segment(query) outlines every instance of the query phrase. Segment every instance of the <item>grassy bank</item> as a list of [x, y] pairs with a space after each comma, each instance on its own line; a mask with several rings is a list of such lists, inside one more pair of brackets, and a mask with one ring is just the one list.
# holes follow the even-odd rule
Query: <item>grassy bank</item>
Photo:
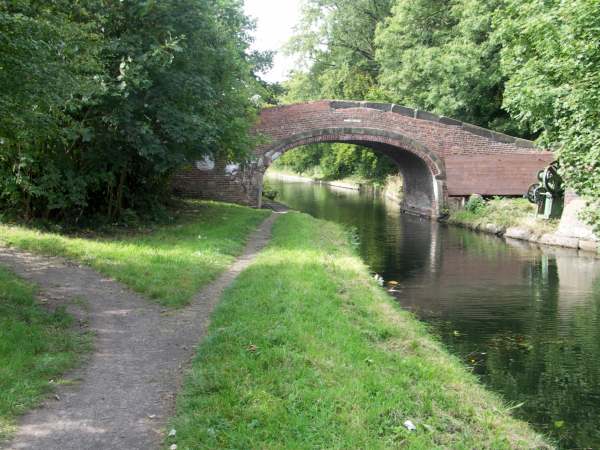
[[87, 348], [87, 339], [71, 329], [72, 318], [63, 311], [48, 312], [35, 302], [36, 289], [31, 285], [22, 281], [6, 269], [0, 268], [0, 442], [14, 432], [15, 418], [38, 403], [43, 395], [49, 391], [54, 384], [59, 382], [58, 377], [77, 362], [79, 354]]
[[46, 255], [61, 256], [86, 264], [166, 306], [180, 306], [186, 304], [197, 291], [224, 270], [242, 250], [248, 236], [270, 212], [237, 206], [210, 202], [188, 201], [183, 203], [182, 209], [173, 212], [176, 216], [174, 223], [155, 227], [151, 229], [123, 230], [116, 229], [104, 234], [88, 233], [76, 235], [68, 235], [45, 232], [23, 226], [0, 224], [0, 244], [12, 246], [25, 250]]
[[[214, 315], [208, 336], [202, 344], [178, 401], [176, 416], [171, 423], [177, 434], [167, 440], [167, 446], [177, 442], [178, 449], [219, 448], [424, 448], [546, 448], [546, 443], [525, 424], [511, 418], [506, 406], [494, 395], [485, 390], [467, 370], [428, 335], [426, 328], [408, 313], [401, 310], [375, 282], [348, 242], [348, 236], [339, 226], [298, 213], [288, 213], [275, 224], [272, 243], [226, 292]], [[416, 431], [409, 431], [403, 424], [410, 419], [416, 426]]]
[[509, 228], [514, 227], [523, 229], [535, 236], [539, 236], [556, 231], [558, 224], [558, 220], [543, 220], [536, 217], [536, 205], [531, 204], [528, 200], [519, 198], [494, 198], [481, 203], [467, 204], [466, 208], [451, 212], [447, 221], [452, 224], [467, 227], [475, 230], [490, 231], [501, 235]]

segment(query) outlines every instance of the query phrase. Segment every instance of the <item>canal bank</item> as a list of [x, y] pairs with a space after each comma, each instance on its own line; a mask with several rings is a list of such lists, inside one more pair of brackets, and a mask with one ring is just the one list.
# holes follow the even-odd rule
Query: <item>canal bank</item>
[[520, 240], [536, 244], [569, 248], [581, 251], [583, 255], [600, 255], [600, 239], [595, 235], [590, 226], [584, 223], [579, 217], [582, 210], [586, 205], [585, 201], [573, 195], [567, 196], [566, 203], [561, 219], [555, 219], [545, 220], [536, 216], [536, 207], [525, 199], [517, 198], [497, 198], [485, 200], [479, 196], [473, 195], [464, 207], [453, 209], [442, 222], [480, 232], [491, 234], [508, 239]]
[[273, 182], [273, 187], [280, 192], [279, 200], [296, 210], [339, 223], [351, 229], [356, 238], [359, 253], [371, 271], [382, 276], [389, 294], [403, 307], [428, 324], [428, 329], [489, 388], [501, 394], [514, 408], [512, 413], [557, 440], [560, 448], [600, 448], [600, 431], [596, 426], [600, 421], [600, 259], [586, 253], [555, 246], [541, 246], [524, 241], [498, 239], [498, 237], [399, 213], [397, 205], [375, 196], [308, 183]]
[[271, 243], [225, 293], [214, 314], [207, 339], [202, 343], [177, 404], [177, 414], [169, 426], [177, 432], [167, 440], [168, 445], [177, 444], [178, 448], [466, 448], [552, 448], [547, 442], [527, 425], [511, 416], [511, 408], [496, 395], [483, 388], [474, 375], [430, 336], [428, 329], [411, 314], [405, 311], [380, 287], [356, 252], [354, 237], [345, 227], [295, 212], [281, 216], [274, 225]]

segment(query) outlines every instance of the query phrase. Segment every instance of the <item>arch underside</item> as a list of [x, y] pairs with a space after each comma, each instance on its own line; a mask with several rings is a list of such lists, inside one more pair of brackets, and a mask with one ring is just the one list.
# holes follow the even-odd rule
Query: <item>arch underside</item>
[[445, 205], [444, 195], [445, 189], [445, 168], [443, 162], [425, 146], [403, 135], [376, 129], [354, 128], [336, 128], [330, 129], [313, 130], [289, 138], [271, 145], [265, 152], [265, 169], [282, 154], [291, 149], [314, 143], [333, 142], [347, 143], [366, 147], [386, 156], [396, 164], [404, 179], [404, 193], [401, 208], [407, 212], [434, 217], [439, 217]]

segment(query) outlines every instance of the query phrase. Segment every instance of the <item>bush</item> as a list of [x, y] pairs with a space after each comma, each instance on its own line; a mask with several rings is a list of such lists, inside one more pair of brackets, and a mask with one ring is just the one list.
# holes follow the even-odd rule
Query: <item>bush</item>
[[482, 196], [477, 194], [472, 194], [469, 198], [465, 206], [465, 209], [470, 212], [476, 214], [483, 211], [486, 207], [486, 203]]
[[367, 148], [351, 144], [337, 143], [321, 143], [304, 146], [290, 151], [278, 158], [276, 167], [286, 168], [300, 174], [315, 172], [322, 174], [325, 179], [334, 180], [350, 177], [357, 177], [361, 179], [374, 181], [383, 183], [388, 175], [398, 174], [398, 167], [390, 159]]

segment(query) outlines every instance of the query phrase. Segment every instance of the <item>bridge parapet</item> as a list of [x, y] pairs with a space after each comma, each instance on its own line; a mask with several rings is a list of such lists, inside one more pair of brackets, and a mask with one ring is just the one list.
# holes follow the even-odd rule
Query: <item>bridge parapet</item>
[[440, 116], [434, 113], [395, 104], [360, 101], [342, 101], [330, 100], [331, 109], [369, 108], [383, 112], [389, 112], [416, 119], [429, 121], [445, 125], [461, 127], [463, 130], [496, 142], [505, 143], [513, 143], [518, 147], [532, 149], [536, 148], [534, 142], [484, 128], [465, 122], [444, 116]]

